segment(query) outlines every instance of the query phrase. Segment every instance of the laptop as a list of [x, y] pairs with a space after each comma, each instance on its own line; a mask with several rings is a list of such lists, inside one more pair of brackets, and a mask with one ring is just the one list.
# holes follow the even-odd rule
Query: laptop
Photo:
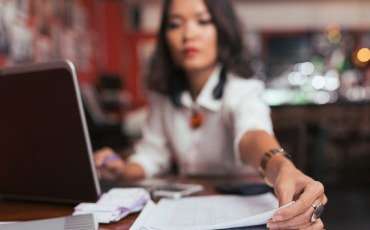
[[71, 216], [56, 218], [52, 218], [40, 220], [31, 221], [27, 221], [15, 223], [10, 223], [0, 224], [0, 230], [25, 230], [23, 229], [32, 230], [48, 229], [57, 230], [98, 230], [99, 226], [98, 227], [98, 222], [94, 219], [93, 214], [87, 214], [83, 215]]
[[5, 198], [69, 203], [94, 202], [98, 199], [101, 193], [81, 99], [78, 82], [74, 65], [69, 60], [59, 60], [43, 63], [29, 64], [0, 68], [0, 197]]

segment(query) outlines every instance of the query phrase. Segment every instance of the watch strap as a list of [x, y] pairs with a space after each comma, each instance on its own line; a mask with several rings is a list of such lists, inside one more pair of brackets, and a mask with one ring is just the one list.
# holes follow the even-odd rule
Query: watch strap
[[268, 180], [265, 172], [266, 168], [267, 165], [271, 158], [278, 155], [283, 155], [289, 159], [291, 159], [291, 155], [281, 148], [282, 149], [272, 149], [265, 153], [262, 158], [261, 163], [259, 168], [258, 168], [261, 175], [268, 186], [273, 187], [275, 186]]

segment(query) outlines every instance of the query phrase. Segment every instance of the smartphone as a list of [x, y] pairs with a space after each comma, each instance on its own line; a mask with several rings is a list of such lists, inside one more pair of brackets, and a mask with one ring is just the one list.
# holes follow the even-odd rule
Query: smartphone
[[234, 194], [246, 196], [249, 195], [256, 195], [265, 193], [270, 192], [274, 193], [274, 189], [268, 186], [267, 184], [263, 183], [256, 183], [252, 184], [242, 183], [227, 183], [225, 184], [220, 184], [215, 186], [215, 190], [228, 194]]
[[202, 185], [190, 184], [179, 184], [175, 183], [177, 184], [172, 184], [160, 187], [156, 189], [152, 192], [152, 197], [153, 199], [166, 198], [178, 199], [179, 198], [189, 196], [195, 194], [200, 193], [204, 190]]

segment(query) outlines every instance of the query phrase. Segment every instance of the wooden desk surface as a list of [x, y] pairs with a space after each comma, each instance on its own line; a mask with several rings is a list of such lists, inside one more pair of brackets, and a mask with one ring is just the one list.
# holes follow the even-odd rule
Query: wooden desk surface
[[[35, 202], [0, 200], [0, 221], [24, 221], [60, 217], [70, 215], [73, 213], [73, 209], [75, 205], [59, 204], [54, 204]], [[259, 176], [251, 176], [249, 177], [241, 177], [219, 178], [179, 178], [179, 182], [186, 183], [202, 184], [204, 187], [204, 192], [198, 196], [201, 196], [219, 194], [214, 190], [214, 186], [217, 184], [235, 182], [254, 183], [259, 182], [263, 182]], [[99, 227], [100, 230], [126, 230], [130, 228], [139, 214], [133, 214], [126, 217], [117, 223], [106, 225], [101, 224]]]

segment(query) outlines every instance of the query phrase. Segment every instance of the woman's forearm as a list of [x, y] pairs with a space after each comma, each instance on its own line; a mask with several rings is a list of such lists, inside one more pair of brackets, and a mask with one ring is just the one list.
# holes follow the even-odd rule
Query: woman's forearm
[[[261, 163], [262, 158], [265, 153], [272, 149], [277, 149], [281, 148], [278, 142], [275, 137], [271, 135], [264, 131], [258, 130], [247, 132], [242, 138], [239, 144], [239, 148], [242, 160], [250, 164], [257, 170]], [[265, 172], [268, 180], [273, 184], [274, 184], [282, 169], [295, 168], [292, 162], [283, 155], [277, 155], [270, 159], [266, 166]]]
[[295, 174], [297, 170], [292, 162], [286, 157], [282, 155], [277, 155], [271, 158], [266, 166], [265, 173], [268, 180], [270, 182], [274, 185], [275, 185], [279, 177], [283, 174], [282, 172], [290, 173], [291, 175]]
[[127, 164], [126, 164], [122, 174], [122, 179], [130, 180], [137, 179], [141, 179], [145, 178], [145, 172], [141, 165], [134, 163], [129, 163]]

